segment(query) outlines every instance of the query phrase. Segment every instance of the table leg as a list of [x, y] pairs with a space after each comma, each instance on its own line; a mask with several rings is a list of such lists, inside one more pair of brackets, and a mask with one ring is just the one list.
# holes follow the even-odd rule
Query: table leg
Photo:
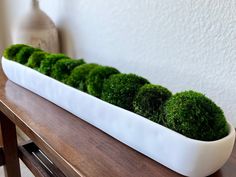
[[5, 161], [4, 169], [5, 175], [7, 177], [20, 177], [20, 170], [18, 154], [16, 130], [15, 124], [10, 121], [4, 114], [0, 112], [1, 129], [2, 133], [2, 137], [3, 149]]

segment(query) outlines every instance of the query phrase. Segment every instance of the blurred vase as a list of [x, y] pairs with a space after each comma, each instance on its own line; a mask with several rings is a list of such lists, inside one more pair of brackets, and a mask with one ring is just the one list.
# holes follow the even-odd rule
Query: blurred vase
[[26, 44], [30, 45], [34, 47], [38, 47], [48, 52], [58, 53], [60, 49], [59, 44], [58, 32], [56, 27], [52, 20], [40, 9], [38, 0], [32, 0], [31, 3], [31, 8], [22, 18], [14, 29], [12, 37], [13, 43], [18, 44]]

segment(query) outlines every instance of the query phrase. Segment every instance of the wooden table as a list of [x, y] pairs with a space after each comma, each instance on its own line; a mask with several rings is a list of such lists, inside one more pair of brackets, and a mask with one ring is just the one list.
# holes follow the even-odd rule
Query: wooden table
[[[0, 104], [1, 118], [0, 116], [3, 138], [3, 148], [4, 152], [0, 153], [0, 163], [4, 164], [6, 177], [20, 177], [19, 162], [18, 157], [20, 156], [23, 160], [31, 169], [36, 176], [48, 176], [41, 167], [38, 170], [36, 162], [31, 164], [32, 157], [25, 157], [24, 149], [18, 147], [16, 140], [16, 136], [15, 125], [16, 125], [31, 138], [31, 139], [48, 157], [53, 163], [57, 167], [63, 172], [65, 176], [72, 177], [155, 177], [159, 176], [166, 177], [174, 177], [181, 176], [158, 163], [145, 156], [125, 145], [96, 128], [57, 106], [46, 100], [8, 80], [0, 68]], [[223, 168], [213, 175], [215, 177], [236, 177], [236, 148], [234, 148], [233, 154]]]

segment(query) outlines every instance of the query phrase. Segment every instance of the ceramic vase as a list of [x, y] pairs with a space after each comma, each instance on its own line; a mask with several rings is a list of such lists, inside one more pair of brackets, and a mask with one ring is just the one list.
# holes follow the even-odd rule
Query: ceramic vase
[[40, 48], [48, 52], [58, 53], [60, 49], [59, 44], [58, 32], [56, 27], [52, 20], [40, 9], [38, 0], [32, 0], [31, 2], [31, 6], [29, 10], [22, 18], [14, 29], [13, 33], [12, 38], [14, 44], [25, 44]]

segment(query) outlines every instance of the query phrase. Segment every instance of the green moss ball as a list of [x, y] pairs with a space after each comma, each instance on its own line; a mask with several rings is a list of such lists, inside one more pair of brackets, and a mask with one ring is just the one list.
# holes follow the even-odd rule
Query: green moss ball
[[29, 46], [21, 48], [17, 54], [16, 55], [16, 60], [18, 63], [25, 64], [27, 63], [29, 58], [33, 53], [37, 51], [41, 51], [41, 49], [35, 48]]
[[147, 118], [153, 121], [158, 123], [163, 124], [161, 113], [161, 109], [162, 109], [165, 102], [171, 97], [172, 93], [166, 88], [159, 85], [147, 84], [146, 84], [140, 88], [136, 96], [135, 97], [133, 104], [134, 110], [134, 112]]
[[99, 66], [98, 64], [91, 63], [89, 64], [85, 64], [78, 66], [72, 70], [71, 74], [68, 78], [66, 82], [69, 85], [82, 91], [87, 92], [87, 79], [90, 72], [91, 71], [95, 68]]
[[133, 100], [139, 89], [141, 87], [145, 84], [149, 83], [149, 81], [144, 78], [141, 77], [134, 74], [115, 74], [108, 78], [104, 83], [102, 94], [101, 98], [105, 101], [123, 108], [127, 110], [133, 111]]
[[223, 112], [220, 107], [218, 107], [215, 103], [205, 96], [203, 94], [192, 91], [186, 91], [184, 92], [178, 93], [171, 97], [166, 103], [164, 110], [165, 116], [166, 126], [190, 138], [206, 141], [210, 141], [217, 140], [227, 135], [229, 131], [229, 128]]
[[10, 46], [4, 50], [3, 55], [6, 59], [12, 60], [16, 60], [16, 55], [23, 47], [27, 47], [27, 45], [23, 44], [14, 44]]
[[40, 72], [48, 76], [51, 76], [51, 71], [53, 66], [58, 60], [63, 59], [69, 58], [69, 57], [63, 54], [59, 54], [61, 53], [57, 54], [51, 54], [47, 55], [45, 59], [41, 61], [41, 63], [39, 68], [39, 72]]
[[119, 72], [118, 70], [112, 67], [104, 66], [99, 66], [97, 67], [91, 71], [88, 77], [87, 87], [88, 93], [99, 98], [101, 97], [102, 89], [103, 89], [103, 85], [104, 81], [110, 77], [110, 76], [114, 74], [118, 74]]
[[39, 52], [35, 52], [30, 56], [28, 61], [26, 65], [27, 66], [34, 69], [38, 70], [39, 66], [40, 68], [41, 61], [43, 61], [46, 57], [48, 54], [48, 53], [41, 51], [37, 51]]
[[52, 68], [51, 76], [55, 79], [56, 79], [62, 82], [65, 82], [66, 80], [69, 76], [71, 72], [75, 67], [86, 63], [84, 61], [83, 59], [61, 59], [56, 62], [56, 63]]

